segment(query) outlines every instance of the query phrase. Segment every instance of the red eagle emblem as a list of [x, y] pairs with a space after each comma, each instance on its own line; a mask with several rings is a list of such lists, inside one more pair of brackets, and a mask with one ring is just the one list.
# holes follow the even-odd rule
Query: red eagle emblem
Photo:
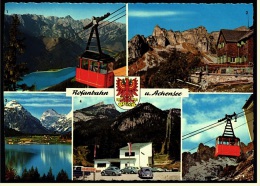
[[118, 78], [116, 81], [116, 87], [117, 87], [116, 91], [118, 91], [117, 95], [115, 96], [120, 96], [120, 98], [121, 98], [119, 102], [134, 102], [133, 96], [138, 96], [137, 92], [138, 90], [138, 82], [137, 78], [132, 79], [126, 78], [122, 80], [123, 79]]

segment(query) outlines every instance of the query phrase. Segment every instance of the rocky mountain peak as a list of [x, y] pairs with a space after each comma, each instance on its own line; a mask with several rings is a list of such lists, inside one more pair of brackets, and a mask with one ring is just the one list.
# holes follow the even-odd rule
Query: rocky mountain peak
[[53, 115], [57, 115], [58, 113], [53, 109], [50, 109], [46, 110], [43, 114], [43, 115], [48, 116]]
[[12, 100], [6, 104], [4, 112], [4, 124], [6, 128], [10, 128], [24, 133], [38, 134], [39, 133], [48, 133], [48, 129], [47, 131], [46, 128], [42, 126], [41, 122], [22, 106], [21, 104], [14, 100]]
[[129, 58], [129, 62], [130, 62], [139, 58], [145, 53], [149, 50], [149, 46], [147, 42], [145, 37], [142, 35], [137, 35], [133, 37], [128, 43]]
[[6, 105], [5, 107], [8, 108], [23, 108], [22, 105], [15, 100], [11, 100], [13, 101], [9, 101]]
[[104, 102], [100, 102], [98, 103], [82, 109], [74, 111], [74, 116], [73, 114], [74, 120], [75, 122], [92, 120], [93, 119], [110, 118], [114, 118], [119, 115], [120, 112], [116, 110], [116, 108], [114, 104], [105, 104]]

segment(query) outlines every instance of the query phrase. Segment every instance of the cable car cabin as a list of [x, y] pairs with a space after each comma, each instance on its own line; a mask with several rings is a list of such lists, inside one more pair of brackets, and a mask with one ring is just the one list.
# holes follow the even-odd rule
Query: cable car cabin
[[215, 153], [215, 157], [222, 156], [239, 157], [240, 155], [240, 139], [235, 137], [220, 136], [216, 138], [216, 144]]
[[101, 88], [107, 88], [113, 86], [114, 82], [114, 78], [113, 67], [114, 58], [110, 57], [109, 55], [105, 54], [104, 53], [100, 54], [94, 51], [85, 51], [85, 53], [83, 53], [79, 59], [79, 63], [76, 69], [76, 81], [92, 87]]

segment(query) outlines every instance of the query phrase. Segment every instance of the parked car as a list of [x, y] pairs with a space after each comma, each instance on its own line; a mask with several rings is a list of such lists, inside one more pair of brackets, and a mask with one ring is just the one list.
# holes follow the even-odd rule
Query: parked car
[[165, 169], [157, 167], [153, 167], [151, 168], [152, 172], [165, 172]]
[[152, 179], [153, 177], [153, 173], [150, 167], [142, 167], [138, 172], [138, 176], [141, 178], [148, 178]]
[[103, 176], [108, 175], [117, 176], [115, 175], [120, 176], [121, 176], [121, 172], [119, 168], [117, 167], [108, 167], [108, 168], [102, 171], [101, 174]]
[[138, 169], [135, 167], [127, 166], [129, 167], [126, 167], [122, 169], [121, 170], [122, 174], [126, 174], [124, 173], [129, 174], [137, 174], [138, 173]]

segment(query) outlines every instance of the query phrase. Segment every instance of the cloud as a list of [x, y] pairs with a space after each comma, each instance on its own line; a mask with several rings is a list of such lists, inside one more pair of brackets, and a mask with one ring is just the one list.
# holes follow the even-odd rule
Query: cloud
[[133, 11], [129, 11], [129, 16], [132, 17], [164, 17], [178, 15], [182, 14], [181, 12], [173, 11], [139, 11], [135, 10], [137, 11], [131, 10]]
[[45, 93], [18, 93], [20, 94], [14, 93], [9, 93], [4, 95], [4, 98], [7, 99], [7, 102], [14, 100], [18, 101], [19, 103], [26, 107], [67, 107], [71, 107], [72, 99], [71, 97], [66, 97], [66, 94], [64, 93], [51, 93], [53, 94]]

